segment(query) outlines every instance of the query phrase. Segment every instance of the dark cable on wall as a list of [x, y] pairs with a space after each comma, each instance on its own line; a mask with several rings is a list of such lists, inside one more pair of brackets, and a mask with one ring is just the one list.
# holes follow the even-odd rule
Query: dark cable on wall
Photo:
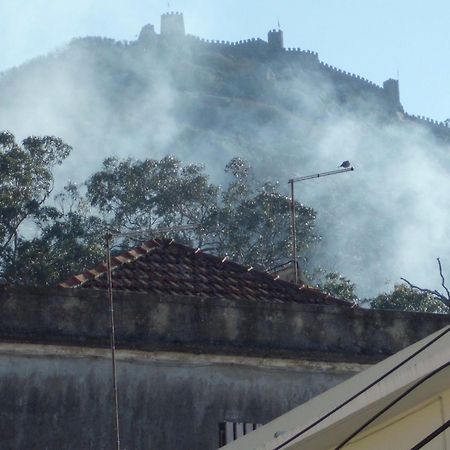
[[387, 405], [365, 422], [355, 431], [337, 446], [334, 450], [339, 450], [346, 444], [350, 441], [358, 434], [379, 417], [404, 398], [425, 382], [446, 368], [450, 366], [450, 362], [448, 362], [435, 369], [431, 372], [422, 378], [401, 394], [398, 396]]
[[364, 393], [397, 370], [443, 337], [450, 332], [450, 327], [448, 327], [434, 338], [420, 348], [408, 357], [406, 358], [391, 369], [383, 374], [371, 383], [346, 400], [318, 419], [311, 424], [307, 426], [293, 436], [274, 448], [273, 450], [279, 450], [313, 428], [339, 410]]
[[427, 436], [421, 441], [409, 450], [418, 450], [425, 446], [425, 445], [431, 441], [440, 434], [450, 427], [450, 419], [447, 421], [442, 425], [434, 431]]

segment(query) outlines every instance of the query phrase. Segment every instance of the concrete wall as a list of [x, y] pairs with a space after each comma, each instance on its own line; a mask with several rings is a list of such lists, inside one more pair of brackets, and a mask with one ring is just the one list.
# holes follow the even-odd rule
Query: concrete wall
[[[248, 303], [224, 300], [175, 297], [157, 298], [141, 294], [124, 293], [115, 295], [117, 331], [120, 419], [122, 430], [122, 449], [212, 450], [218, 447], [218, 422], [233, 421], [265, 423], [361, 370], [365, 363], [372, 363], [450, 323], [449, 316], [380, 312], [324, 306]], [[43, 290], [7, 289], [0, 292], [0, 449], [113, 449], [111, 373], [108, 330], [108, 306], [105, 292], [82, 290]]]
[[[122, 449], [187, 450], [213, 450], [219, 447], [219, 423], [225, 421], [265, 423], [352, 375], [358, 366], [321, 365], [311, 366], [291, 362], [274, 366], [246, 358], [239, 360], [228, 357], [222, 359], [182, 355], [152, 354], [140, 355], [119, 351], [118, 356], [118, 384]], [[114, 448], [111, 379], [111, 365], [109, 352], [88, 352], [80, 348], [65, 348], [49, 346], [28, 346], [12, 350], [10, 344], [0, 347], [0, 449], [14, 449], [97, 450]]]
[[[449, 316], [367, 310], [334, 306], [235, 301], [219, 299], [175, 296], [161, 297], [122, 292], [115, 294], [117, 348], [147, 350], [164, 350], [216, 354], [241, 354], [251, 356], [291, 357], [324, 361], [371, 362], [379, 361], [444, 326], [449, 322]], [[109, 319], [106, 292], [83, 289], [7, 289], [0, 292], [0, 340], [12, 340], [16, 342], [47, 343], [109, 347]]]

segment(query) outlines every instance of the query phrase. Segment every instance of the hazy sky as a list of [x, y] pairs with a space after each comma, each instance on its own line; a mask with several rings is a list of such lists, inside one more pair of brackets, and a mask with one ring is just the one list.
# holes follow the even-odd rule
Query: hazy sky
[[[184, 12], [187, 32], [211, 39], [236, 40], [252, 37], [266, 38], [267, 29], [276, 27], [278, 19], [285, 34], [285, 47], [298, 47], [318, 51], [321, 60], [350, 72], [358, 74], [380, 84], [387, 78], [396, 78], [399, 71], [402, 103], [408, 112], [443, 120], [450, 117], [450, 2], [445, 0], [285, 0], [171, 0], [170, 9]], [[0, 71], [20, 64], [28, 59], [61, 47], [73, 37], [96, 35], [128, 40], [134, 39], [144, 24], [153, 23], [159, 32], [159, 15], [168, 9], [168, 1], [150, 0], [0, 0]]]

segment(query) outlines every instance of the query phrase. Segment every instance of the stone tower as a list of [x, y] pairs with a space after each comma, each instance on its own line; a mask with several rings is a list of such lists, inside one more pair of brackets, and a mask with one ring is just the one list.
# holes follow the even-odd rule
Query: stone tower
[[383, 87], [385, 95], [388, 101], [392, 106], [396, 107], [396, 109], [403, 110], [400, 101], [399, 85], [399, 81], [394, 79], [389, 79], [383, 82]]
[[147, 42], [153, 39], [156, 35], [154, 28], [154, 26], [150, 24], [147, 24], [142, 28], [138, 38], [138, 41], [143, 42]]
[[400, 103], [399, 84], [398, 80], [393, 79], [389, 79], [383, 82], [383, 87], [385, 91], [387, 96], [391, 99], [392, 102], [396, 103]]
[[283, 33], [281, 29], [275, 30], [275, 29], [268, 32], [268, 40], [269, 48], [273, 51], [280, 51], [284, 48], [283, 37]]
[[162, 15], [161, 18], [161, 36], [168, 38], [176, 38], [185, 36], [185, 31], [183, 14], [178, 12], [170, 12]]

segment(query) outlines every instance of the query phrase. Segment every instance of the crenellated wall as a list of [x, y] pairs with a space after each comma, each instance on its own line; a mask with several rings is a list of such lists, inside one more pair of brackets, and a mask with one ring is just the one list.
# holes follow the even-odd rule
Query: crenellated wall
[[[317, 52], [296, 48], [284, 48], [283, 31], [274, 29], [268, 31], [267, 42], [260, 38], [252, 38], [236, 41], [214, 40], [204, 39], [194, 35], [185, 34], [183, 14], [171, 12], [161, 15], [161, 35], [155, 34], [153, 26], [147, 25], [143, 28], [138, 40], [139, 45], [157, 41], [159, 37], [183, 37], [185, 43], [192, 46], [231, 55], [257, 59], [268, 60], [275, 58], [298, 64], [304, 64], [303, 68], [317, 70], [335, 83], [343, 98], [351, 100], [352, 96], [358, 96], [371, 97], [385, 106], [387, 111], [391, 113], [404, 113], [403, 108], [400, 101], [399, 85], [398, 80], [388, 79], [381, 86], [359, 75], [341, 69], [321, 61]], [[421, 116], [416, 116], [405, 113], [403, 117], [407, 119], [433, 128], [450, 137], [450, 124]]]
[[438, 127], [442, 129], [449, 130], [450, 130], [450, 123], [447, 121], [438, 121], [424, 116], [416, 115], [410, 115], [412, 114], [405, 113], [405, 117], [411, 120], [419, 122], [425, 124], [430, 125], [434, 127]]
[[321, 67], [328, 73], [334, 77], [347, 80], [359, 84], [360, 86], [362, 85], [379, 93], [384, 91], [383, 87], [382, 87], [371, 81], [365, 78], [360, 76], [335, 67], [324, 62], [320, 62]]
[[262, 46], [267, 47], [268, 43], [259, 38], [251, 38], [243, 40], [237, 41], [212, 40], [201, 38], [197, 36], [188, 34], [186, 37], [192, 42], [197, 43], [204, 44], [217, 47], [229, 47], [252, 46]]
[[273, 29], [275, 30], [270, 30], [268, 33], [268, 45], [270, 49], [270, 50], [276, 52], [284, 50], [283, 33], [281, 29], [277, 30]]
[[161, 15], [161, 36], [168, 38], [174, 38], [181, 37], [185, 35], [185, 30], [183, 14], [178, 12], [171, 12]]

